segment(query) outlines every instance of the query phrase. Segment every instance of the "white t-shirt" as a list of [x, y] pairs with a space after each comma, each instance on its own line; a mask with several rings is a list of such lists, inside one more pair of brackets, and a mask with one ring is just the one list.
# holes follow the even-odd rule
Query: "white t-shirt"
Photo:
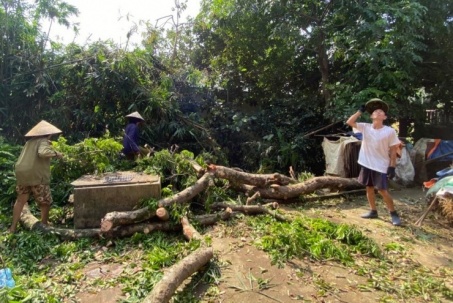
[[394, 129], [388, 126], [384, 126], [379, 129], [374, 129], [370, 123], [357, 123], [357, 129], [361, 132], [363, 137], [359, 154], [358, 163], [363, 166], [375, 171], [386, 173], [390, 163], [390, 154], [389, 156], [390, 147], [396, 145], [401, 144]]

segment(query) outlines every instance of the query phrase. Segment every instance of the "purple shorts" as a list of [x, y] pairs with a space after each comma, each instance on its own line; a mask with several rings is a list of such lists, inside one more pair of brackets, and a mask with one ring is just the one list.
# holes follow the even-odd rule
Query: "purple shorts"
[[358, 178], [358, 182], [366, 186], [372, 186], [376, 188], [378, 190], [387, 190], [388, 188], [388, 183], [387, 174], [375, 171], [365, 167], [361, 167], [361, 169]]

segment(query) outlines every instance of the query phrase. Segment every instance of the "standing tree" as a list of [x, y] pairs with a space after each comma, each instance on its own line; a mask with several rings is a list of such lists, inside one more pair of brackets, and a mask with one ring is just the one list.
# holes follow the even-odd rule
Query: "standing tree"
[[64, 24], [69, 24], [67, 20], [72, 15], [78, 13], [75, 8], [59, 0], [51, 1], [37, 1], [32, 5], [28, 1], [17, 0], [13, 1], [1, 1], [0, 14], [0, 111], [1, 118], [0, 126], [10, 141], [20, 140], [24, 132], [41, 119], [40, 113], [47, 105], [46, 99], [51, 94], [52, 82], [48, 73], [53, 64], [52, 55], [45, 48], [48, 36], [41, 33], [40, 22], [43, 18], [57, 18], [58, 22]]

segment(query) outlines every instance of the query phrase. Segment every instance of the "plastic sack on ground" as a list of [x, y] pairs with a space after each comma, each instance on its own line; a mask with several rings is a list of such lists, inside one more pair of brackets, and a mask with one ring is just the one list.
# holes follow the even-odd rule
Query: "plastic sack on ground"
[[395, 181], [402, 184], [406, 186], [412, 184], [414, 180], [415, 172], [415, 170], [410, 157], [409, 153], [405, 147], [401, 149], [401, 157], [397, 158], [395, 170], [396, 178], [395, 176]]

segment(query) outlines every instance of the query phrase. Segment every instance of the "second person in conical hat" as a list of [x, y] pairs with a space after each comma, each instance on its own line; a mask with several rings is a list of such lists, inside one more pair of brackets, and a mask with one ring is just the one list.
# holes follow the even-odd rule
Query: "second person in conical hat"
[[136, 111], [130, 114], [126, 115], [127, 120], [127, 124], [123, 138], [123, 148], [122, 152], [126, 157], [126, 158], [130, 160], [134, 160], [143, 154], [146, 156], [147, 150], [139, 146], [139, 131], [140, 127], [145, 121], [143, 117]]
[[58, 152], [53, 149], [49, 141], [52, 135], [59, 134], [63, 131], [46, 121], [42, 120], [29, 131], [25, 136], [28, 139], [22, 150], [18, 160], [15, 165], [16, 185], [17, 198], [13, 210], [13, 221], [9, 229], [11, 233], [15, 233], [24, 205], [28, 200], [31, 193], [41, 210], [41, 221], [44, 225], [48, 225], [49, 210], [52, 203], [52, 198], [50, 188], [50, 179], [51, 175], [50, 168], [50, 160], [53, 158], [62, 158], [64, 155]]

